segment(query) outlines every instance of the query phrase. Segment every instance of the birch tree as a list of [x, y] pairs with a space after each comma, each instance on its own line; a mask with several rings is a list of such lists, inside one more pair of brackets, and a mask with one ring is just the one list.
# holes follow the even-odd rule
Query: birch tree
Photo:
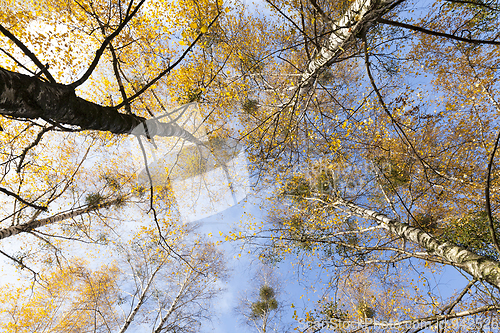
[[284, 288], [282, 287], [283, 281], [281, 281], [271, 267], [259, 264], [258, 269], [253, 278], [251, 283], [253, 290], [246, 290], [241, 293], [239, 297], [239, 303], [236, 310], [245, 322], [247, 326], [260, 333], [271, 332], [277, 332], [286, 331], [288, 324], [284, 315], [286, 304], [284, 298]]
[[[497, 234], [498, 230], [496, 153], [498, 142], [498, 75], [494, 69], [498, 66], [498, 32], [491, 27], [498, 25], [497, 5], [480, 2], [464, 3], [443, 1], [434, 3], [420, 16], [414, 13], [415, 5], [407, 2], [378, 3], [359, 7], [332, 8], [328, 2], [274, 2], [270, 5], [285, 22], [300, 32], [297, 37], [302, 43], [283, 65], [283, 73], [292, 66], [298, 78], [281, 81], [281, 87], [267, 93], [258, 109], [265, 115], [255, 139], [261, 146], [262, 170], [279, 170], [279, 174], [268, 173], [269, 180], [278, 185], [277, 198], [269, 207], [269, 229], [255, 233], [248, 232], [246, 240], [267, 240], [261, 259], [275, 263], [295, 255], [299, 263], [312, 265], [319, 261], [326, 274], [333, 276], [324, 290], [326, 296], [314, 311], [302, 313], [308, 324], [301, 327], [304, 331], [315, 331], [331, 319], [336, 323], [374, 319], [380, 323], [367, 325], [379, 330], [413, 324], [428, 328], [441, 321], [467, 317], [482, 320], [497, 318], [498, 288], [497, 276], [498, 264]], [[469, 280], [455, 290], [453, 296], [445, 298], [433, 292], [431, 280], [441, 267], [454, 267]], [[325, 31], [327, 27], [350, 21], [352, 8], [360, 8], [358, 32], [347, 36], [346, 46]], [[356, 293], [342, 293], [342, 286], [360, 280], [359, 271], [368, 274], [377, 291], [365, 291], [357, 298], [371, 304], [352, 304], [347, 301]], [[392, 310], [363, 316], [361, 309], [393, 298]], [[411, 282], [404, 274], [410, 274], [419, 282]], [[392, 326], [381, 323], [390, 320], [397, 322]], [[351, 24], [345, 31], [350, 32], [357, 24]]]
[[[121, 163], [86, 169], [87, 154], [120, 141], [132, 128], [165, 111], [170, 104], [201, 101], [207, 128], [218, 136], [240, 139], [258, 173], [261, 187], [277, 189], [277, 200], [268, 203], [270, 229], [246, 237], [270, 239], [268, 251], [261, 255], [274, 263], [291, 253], [318, 261], [333, 277], [317, 313], [336, 322], [367, 319], [397, 320], [397, 326], [412, 323], [434, 324], [445, 319], [466, 317], [483, 318], [496, 314], [499, 248], [497, 233], [498, 173], [495, 166], [498, 143], [498, 30], [498, 4], [480, 1], [436, 1], [419, 11], [410, 1], [268, 1], [270, 16], [248, 14], [219, 1], [165, 3], [154, 1], [75, 3], [52, 1], [38, 2], [25, 11], [12, 4], [1, 14], [2, 62], [0, 73], [0, 106], [4, 162], [0, 187], [4, 200], [3, 236], [24, 232], [42, 232], [66, 218], [86, 216], [91, 210], [95, 219], [107, 208], [84, 203], [87, 193], [104, 197], [103, 205], [117, 198], [102, 194], [112, 188], [108, 175], [116, 176], [127, 199], [134, 193], [132, 172], [120, 170]], [[470, 280], [450, 298], [440, 298], [427, 281], [435, 269], [445, 266], [455, 267]], [[134, 199], [151, 217], [158, 233], [164, 230], [159, 216], [176, 216], [169, 204], [167, 188], [151, 190], [149, 198]], [[190, 133], [171, 121], [152, 121], [142, 136], [151, 141], [163, 136], [195, 141]], [[181, 291], [164, 299], [156, 325], [167, 325]], [[369, 281], [372, 273], [375, 287], [354, 289], [337, 298], [334, 291], [348, 282]], [[134, 295], [140, 306], [127, 314], [132, 319], [144, 305], [139, 299], [149, 292], [147, 278]], [[391, 297], [395, 301], [379, 312], [369, 310]], [[417, 287], [400, 272], [412, 271], [419, 281]], [[304, 329], [314, 330], [317, 316], [311, 315]], [[168, 238], [159, 233], [159, 242], [168, 247]], [[230, 126], [236, 118], [244, 126]], [[356, 304], [345, 301], [355, 294]], [[48, 210], [71, 211], [66, 215]], [[390, 280], [391, 273], [401, 279]]]
[[[175, 114], [168, 120], [166, 111], [181, 100], [182, 83], [167, 88], [171, 83], [168, 75], [180, 70], [205, 42], [206, 35], [228, 11], [221, 2], [179, 2], [175, 6], [158, 1], [132, 1], [116, 3], [107, 1], [91, 3], [78, 2], [42, 1], [23, 9], [15, 2], [8, 4], [0, 16], [0, 47], [2, 51], [0, 62], [0, 108], [2, 135], [2, 174], [0, 189], [4, 216], [2, 220], [2, 238], [28, 233], [51, 243], [54, 228], [91, 215], [97, 221], [112, 208], [123, 207], [127, 200], [133, 197], [136, 204], [143, 199], [137, 198], [136, 167], [119, 162], [131, 158], [112, 154], [128, 150], [126, 136], [132, 136], [155, 143], [155, 137], [166, 137], [202, 145], [196, 137], [178, 122]], [[99, 154], [103, 157], [100, 164], [88, 159]], [[82, 225], [83, 229], [92, 224], [90, 220]], [[168, 40], [174, 41], [170, 47], [165, 46]], [[158, 197], [151, 188], [150, 197]], [[4, 252], [11, 260], [15, 255]], [[152, 209], [155, 204], [153, 200], [149, 203]]]
[[[177, 115], [166, 111], [184, 101], [185, 82], [190, 80], [189, 68], [219, 21], [230, 11], [221, 1], [182, 1], [175, 4], [159, 1], [125, 1], [106, 1], [90, 2], [42, 1], [22, 7], [15, 2], [6, 3], [0, 15], [0, 103], [1, 153], [0, 199], [2, 203], [1, 232], [1, 254], [18, 268], [22, 276], [34, 283], [25, 289], [11, 288], [5, 299], [6, 330], [67, 331], [128, 331], [140, 320], [147, 321], [152, 331], [195, 331], [211, 314], [208, 304], [214, 299], [225, 270], [222, 257], [214, 245], [184, 242], [185, 231], [168, 226], [178, 223], [171, 190], [167, 185], [149, 184], [149, 195], [138, 184], [139, 170], [130, 157], [130, 137], [155, 144], [162, 138], [202, 144], [193, 131], [186, 130]], [[112, 265], [114, 245], [121, 243], [125, 253], [131, 254], [130, 244], [122, 241], [137, 231], [127, 226], [140, 223], [149, 245], [139, 263], [123, 262], [118, 266]], [[94, 251], [102, 251], [95, 261], [110, 260], [101, 269], [74, 262], [75, 250], [86, 245], [85, 255], [91, 257]], [[49, 310], [52, 319], [38, 326], [30, 320], [43, 318]], [[91, 290], [102, 279], [107, 288]], [[32, 275], [23, 275], [28, 270]]]
[[[155, 232], [145, 232], [135, 235], [131, 248], [117, 243], [116, 261], [113, 265], [105, 264], [98, 269], [91, 269], [89, 263], [82, 259], [71, 261], [40, 275], [40, 284], [23, 287], [13, 285], [4, 287], [3, 304], [1, 308], [2, 328], [7, 332], [26, 332], [34, 330], [38, 332], [61, 332], [65, 331], [80, 332], [125, 332], [139, 329], [154, 332], [176, 331], [181, 332], [196, 332], [211, 316], [210, 305], [220, 291], [226, 272], [222, 253], [208, 242], [189, 243], [181, 239], [186, 231], [173, 228], [169, 231], [178, 238], [172, 240], [173, 247], [166, 251], [154, 243]], [[189, 257], [189, 260], [180, 261], [174, 253]]]

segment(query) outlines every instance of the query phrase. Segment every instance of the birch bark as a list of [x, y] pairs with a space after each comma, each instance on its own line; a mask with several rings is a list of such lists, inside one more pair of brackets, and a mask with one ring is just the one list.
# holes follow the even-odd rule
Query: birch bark
[[143, 286], [143, 289], [139, 297], [139, 301], [127, 318], [120, 330], [119, 333], [125, 333], [128, 328], [132, 322], [134, 320], [135, 316], [143, 304], [146, 298], [146, 295], [149, 289], [153, 282], [155, 276], [162, 266], [162, 264], [160, 264], [153, 272], [147, 282], [145, 286]]
[[390, 232], [416, 244], [425, 249], [428, 253], [436, 255], [462, 269], [476, 279], [485, 281], [500, 289], [500, 263], [496, 261], [483, 256], [478, 255], [452, 243], [446, 242], [442, 242], [420, 229], [401, 222], [395, 219], [392, 219], [385, 215], [359, 206], [351, 202], [338, 198], [333, 205], [341, 210], [350, 212], [357, 216], [375, 221], [381, 226]]
[[386, 1], [368, 0], [355, 0], [341, 19], [332, 24], [332, 33], [324, 46], [319, 51], [315, 57], [308, 64], [305, 71], [302, 75], [300, 87], [301, 91], [309, 89], [317, 77], [324, 68], [332, 64], [350, 45], [356, 35], [368, 27], [379, 18], [405, 0], [390, 0]]
[[191, 270], [190, 272], [185, 278], [178, 293], [177, 294], [166, 313], [162, 318], [160, 323], [154, 331], [154, 333], [160, 333], [163, 329], [165, 324], [169, 318], [170, 316], [179, 305], [179, 302], [189, 284], [189, 278], [192, 272]]
[[0, 229], [0, 240], [9, 237], [16, 235], [23, 232], [28, 232], [35, 229], [51, 224], [75, 217], [92, 211], [97, 209], [106, 208], [119, 203], [124, 199], [116, 199], [100, 204], [97, 208], [94, 206], [88, 206], [65, 213], [60, 214], [50, 217], [42, 219], [29, 221], [26, 223], [12, 226]]
[[92, 130], [107, 131], [117, 134], [128, 134], [142, 124], [147, 124], [147, 134], [151, 136], [173, 136], [196, 142], [192, 134], [183, 129], [174, 123], [163, 123], [156, 120], [147, 120], [142, 117], [131, 114], [120, 113], [115, 108], [99, 105], [76, 96], [74, 89], [69, 86], [55, 83], [43, 82], [37, 78], [13, 72], [0, 68], [0, 115], [21, 119], [35, 119], [40, 118], [46, 121], [77, 126], [83, 130]]

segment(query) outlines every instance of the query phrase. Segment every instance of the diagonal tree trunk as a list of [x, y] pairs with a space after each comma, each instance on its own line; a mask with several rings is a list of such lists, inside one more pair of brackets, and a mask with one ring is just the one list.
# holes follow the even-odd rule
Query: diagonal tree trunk
[[360, 217], [374, 220], [380, 225], [392, 233], [399, 236], [420, 246], [425, 249], [428, 253], [436, 255], [450, 262], [464, 270], [477, 280], [483, 280], [500, 289], [500, 263], [496, 261], [483, 256], [478, 255], [452, 243], [446, 242], [442, 242], [420, 229], [390, 218], [383, 214], [359, 206], [351, 202], [338, 198], [334, 206], [344, 211], [348, 211]]
[[405, 0], [355, 0], [341, 19], [332, 24], [332, 33], [327, 41], [314, 58], [309, 63], [305, 71], [302, 75], [301, 85], [302, 89], [308, 89], [324, 68], [332, 64], [350, 45], [356, 35], [367, 28], [383, 15]]
[[143, 288], [141, 293], [139, 297], [139, 301], [127, 318], [123, 325], [118, 333], [122, 333], [126, 332], [126, 331], [134, 319], [141, 306], [142, 306], [145, 301], [147, 297], [147, 293], [149, 289], [153, 283], [154, 278], [157, 273], [163, 265], [164, 264], [159, 264], [155, 270], [152, 273], [145, 286], [141, 287]]
[[24, 224], [16, 225], [11, 226], [0, 229], [0, 240], [8, 237], [16, 235], [23, 232], [28, 232], [41, 227], [78, 216], [98, 209], [110, 207], [110, 206], [122, 203], [123, 199], [122, 198], [104, 202], [96, 206], [92, 205], [89, 205], [85, 207], [73, 210], [69, 212], [56, 215], [47, 218], [36, 220], [30, 221]]
[[115, 108], [99, 105], [76, 96], [74, 89], [66, 85], [44, 82], [37, 78], [17, 73], [0, 68], [0, 115], [21, 119], [35, 119], [40, 118], [50, 122], [77, 126], [84, 130], [108, 131], [117, 134], [128, 134], [142, 124], [147, 124], [147, 134], [151, 136], [174, 136], [183, 138], [192, 142], [197, 143], [196, 139], [188, 132], [173, 123], [162, 123], [156, 120], [146, 120], [145, 118], [130, 114], [119, 113]]
[[184, 297], [184, 293], [190, 282], [189, 279], [193, 271], [190, 271], [182, 283], [181, 287], [166, 313], [162, 318], [161, 321], [157, 327], [154, 331], [154, 333], [159, 333], [163, 330], [164, 326], [168, 319], [171, 315], [176, 309], [179, 305], [180, 300], [183, 295]]

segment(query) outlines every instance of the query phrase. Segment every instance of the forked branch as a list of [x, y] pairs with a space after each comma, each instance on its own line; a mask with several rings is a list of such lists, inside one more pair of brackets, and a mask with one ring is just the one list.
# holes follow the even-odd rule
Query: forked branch
[[[105, 39], [101, 45], [101, 47], [97, 50], [93, 60], [87, 71], [83, 74], [81, 78], [74, 82], [69, 85], [70, 87], [74, 89], [84, 83], [90, 76], [98, 65], [100, 59], [106, 48], [113, 39], [117, 36], [133, 17], [134, 17], [145, 1], [146, 0], [141, 0], [130, 14], [128, 14], [123, 21], [117, 28], [114, 32], [107, 37]], [[129, 4], [132, 5], [133, 1]]]

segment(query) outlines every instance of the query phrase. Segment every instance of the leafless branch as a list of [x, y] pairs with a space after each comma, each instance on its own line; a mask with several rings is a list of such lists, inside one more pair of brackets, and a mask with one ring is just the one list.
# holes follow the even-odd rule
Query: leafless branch
[[[91, 64], [87, 70], [80, 79], [70, 84], [69, 86], [74, 89], [84, 83], [90, 76], [97, 66], [101, 57], [109, 43], [116, 37], [138, 11], [145, 1], [146, 0], [141, 0], [130, 14], [128, 14], [130, 7], [127, 11], [127, 15], [123, 21], [112, 34], [105, 38], [105, 39], [102, 43], [100, 48], [96, 52], [95, 56]], [[133, 1], [131, 1], [130, 5], [131, 6]]]
[[18, 195], [11, 191], [4, 188], [0, 187], [0, 192], [2, 192], [10, 196], [12, 196], [21, 202], [29, 206], [39, 210], [46, 211], [47, 211], [48, 208], [44, 206], [40, 206], [29, 202], [24, 199]]
[[404, 28], [420, 32], [430, 35], [451, 39], [463, 42], [475, 44], [498, 45], [500, 45], [500, 41], [496, 41], [482, 40], [467, 38], [456, 36], [451, 34], [434, 31], [420, 27], [404, 23], [394, 21], [382, 18], [378, 18], [377, 22], [385, 24]]
[[55, 128], [55, 126], [48, 126], [50, 127], [43, 128], [38, 134], [36, 138], [32, 144], [25, 148], [20, 156], [19, 164], [18, 165], [16, 170], [18, 174], [20, 172], [23, 166], [24, 158], [25, 160], [26, 155], [30, 149], [34, 148], [41, 140], [44, 134]]
[[30, 51], [26, 45], [20, 41], [20, 40], [4, 27], [0, 24], [0, 32], [1, 32], [7, 37], [15, 43], [15, 45], [19, 47], [36, 65], [45, 75], [48, 80], [53, 83], [57, 82], [55, 80], [48, 70], [48, 67], [42, 64], [40, 60]]

